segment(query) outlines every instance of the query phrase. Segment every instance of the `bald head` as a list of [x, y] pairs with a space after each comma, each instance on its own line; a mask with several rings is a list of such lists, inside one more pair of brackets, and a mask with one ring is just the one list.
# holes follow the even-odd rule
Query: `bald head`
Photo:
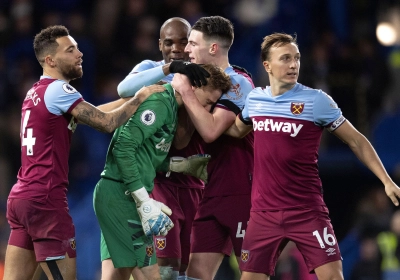
[[160, 39], [163, 35], [164, 29], [170, 26], [170, 25], [174, 27], [186, 29], [188, 29], [188, 33], [190, 30], [191, 26], [189, 22], [185, 19], [178, 17], [174, 17], [169, 19], [164, 22], [160, 29]]
[[172, 18], [164, 22], [160, 29], [159, 49], [162, 53], [165, 63], [168, 63], [174, 60], [188, 60], [188, 54], [184, 52], [184, 50], [188, 42], [188, 38], [191, 27], [189, 22], [183, 18], [177, 17]]

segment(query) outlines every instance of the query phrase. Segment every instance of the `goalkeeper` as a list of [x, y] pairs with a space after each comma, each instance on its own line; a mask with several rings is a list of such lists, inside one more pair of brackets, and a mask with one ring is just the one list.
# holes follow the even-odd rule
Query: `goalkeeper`
[[[95, 187], [94, 196], [94, 209], [101, 228], [101, 239], [102, 279], [129, 279], [130, 273], [143, 273], [145, 277], [151, 279], [160, 277], [153, 245], [153, 235], [165, 235], [174, 226], [169, 218], [171, 210], [165, 205], [149, 197], [153, 187], [153, 181], [157, 171], [161, 168], [170, 148], [177, 125], [177, 109], [183, 104], [179, 93], [174, 91], [169, 83], [162, 86], [152, 86], [159, 93], [154, 94], [141, 104], [136, 113], [122, 126], [115, 131], [107, 153], [105, 167], [100, 180]], [[204, 69], [211, 75], [207, 79], [207, 85], [193, 88], [200, 103], [209, 110], [222, 94], [228, 91], [231, 85], [230, 78], [219, 67], [212, 65], [197, 66]], [[172, 169], [177, 168], [184, 172], [193, 161], [183, 161], [176, 159], [178, 164], [172, 164]]]

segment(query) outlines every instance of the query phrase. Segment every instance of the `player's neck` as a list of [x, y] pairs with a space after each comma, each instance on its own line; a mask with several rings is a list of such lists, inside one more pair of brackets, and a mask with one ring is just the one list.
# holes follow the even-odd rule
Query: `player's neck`
[[281, 95], [290, 90], [296, 85], [294, 84], [286, 84], [274, 83], [272, 80], [270, 83], [270, 88], [272, 96], [277, 96]]
[[69, 80], [68, 80], [62, 75], [58, 72], [52, 69], [43, 69], [43, 76], [47, 76], [53, 79], [63, 80], [68, 82], [69, 84]]
[[229, 65], [229, 61], [228, 56], [224, 56], [226, 55], [222, 56], [215, 57], [214, 58], [211, 63], [215, 64], [221, 68], [221, 69], [225, 70]]

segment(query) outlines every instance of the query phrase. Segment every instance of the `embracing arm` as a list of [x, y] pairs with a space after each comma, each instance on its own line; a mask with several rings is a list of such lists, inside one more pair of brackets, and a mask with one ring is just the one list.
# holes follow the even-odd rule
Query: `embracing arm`
[[134, 96], [135, 94], [141, 87], [151, 85], [157, 83], [167, 75], [169, 74], [169, 64], [164, 65], [153, 68], [139, 72], [130, 74], [118, 85], [117, 90], [120, 97], [127, 97]]
[[[101, 110], [89, 103], [84, 101], [79, 103], [70, 113], [80, 122], [90, 126], [102, 132], [110, 133], [123, 124], [135, 113], [137, 109], [143, 101], [147, 99], [152, 93], [161, 92], [166, 89], [162, 86], [156, 85], [152, 85], [154, 86], [144, 87], [138, 92], [135, 97], [126, 102], [122, 102], [123, 104], [115, 109], [108, 112], [105, 112]], [[122, 101], [117, 101], [117, 103]]]
[[229, 127], [234, 123], [236, 115], [232, 111], [223, 109], [218, 107], [214, 108], [213, 113], [211, 113], [201, 105], [193, 91], [191, 86], [186, 77], [182, 75], [175, 75], [172, 85], [181, 95], [186, 109], [195, 127], [205, 142], [209, 143], [215, 140]]
[[372, 171], [379, 179], [383, 183], [385, 187], [385, 191], [387, 195], [397, 207], [399, 204], [398, 199], [400, 196], [400, 189], [393, 181], [389, 176], [386, 171], [382, 163], [375, 150], [371, 144], [366, 138], [366, 137], [353, 127], [351, 123], [346, 120], [340, 127], [336, 129], [333, 133], [335, 135], [350, 147], [350, 148], [362, 163]]
[[242, 138], [248, 134], [252, 129], [252, 127], [251, 125], [247, 125], [243, 122], [242, 121], [240, 117], [241, 114], [239, 114], [236, 118], [234, 123], [225, 131], [225, 134], [236, 138]]

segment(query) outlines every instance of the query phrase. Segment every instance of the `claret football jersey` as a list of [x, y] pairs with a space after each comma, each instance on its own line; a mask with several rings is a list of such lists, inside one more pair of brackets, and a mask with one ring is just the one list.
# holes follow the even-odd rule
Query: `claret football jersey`
[[68, 161], [72, 134], [76, 127], [77, 123], [70, 113], [77, 104], [83, 101], [82, 95], [66, 81], [58, 80], [46, 76], [42, 76], [40, 80], [29, 90], [23, 102], [22, 107], [20, 135], [21, 139], [21, 167], [18, 173], [18, 181], [13, 187], [8, 198], [16, 198], [44, 202], [48, 199], [66, 199], [66, 194], [68, 183]]
[[279, 96], [272, 96], [269, 87], [263, 88], [256, 88], [249, 94], [241, 118], [253, 126], [254, 136], [254, 179], [252, 193], [252, 210], [255, 211], [297, 208], [307, 208], [325, 205], [322, 194], [322, 185], [318, 170], [318, 150], [323, 129], [326, 128], [332, 132], [345, 121], [340, 109], [331, 97], [322, 91], [309, 88], [301, 84], [297, 83], [292, 89]]

